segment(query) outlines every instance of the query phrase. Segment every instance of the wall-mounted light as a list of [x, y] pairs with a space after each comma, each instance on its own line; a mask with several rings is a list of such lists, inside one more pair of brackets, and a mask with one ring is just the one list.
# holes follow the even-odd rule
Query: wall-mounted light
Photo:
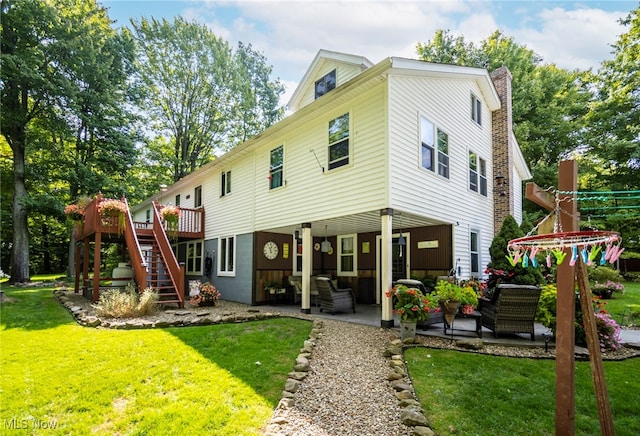
[[506, 192], [506, 187], [508, 183], [507, 179], [502, 175], [498, 174], [495, 178], [496, 189], [498, 192], [500, 196], [506, 196], [507, 190]]

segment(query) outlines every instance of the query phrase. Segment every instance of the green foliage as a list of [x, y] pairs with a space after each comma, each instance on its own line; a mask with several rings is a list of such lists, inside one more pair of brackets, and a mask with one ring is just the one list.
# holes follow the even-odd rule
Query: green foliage
[[284, 112], [278, 106], [278, 99], [284, 88], [280, 82], [270, 80], [271, 67], [267, 66], [265, 57], [252, 49], [250, 45], [240, 44], [235, 54], [228, 43], [213, 33], [206, 25], [176, 17], [173, 21], [142, 18], [140, 22], [132, 21], [133, 32], [137, 45], [138, 84], [144, 99], [143, 108], [150, 117], [149, 122], [159, 136], [170, 138], [169, 142], [155, 139], [150, 141], [158, 146], [150, 152], [161, 155], [160, 163], [167, 162], [172, 170], [173, 181], [177, 181], [215, 157], [215, 152], [226, 151], [282, 118]]
[[555, 332], [556, 326], [556, 312], [557, 288], [555, 284], [548, 284], [541, 287], [541, 294], [537, 308], [535, 320], [551, 330], [551, 331]]
[[393, 298], [394, 302], [394, 312], [400, 315], [401, 320], [405, 321], [410, 320], [422, 321], [428, 319], [429, 311], [437, 306], [437, 299], [430, 295], [426, 296], [418, 289], [399, 284], [395, 286], [389, 291], [387, 296]]
[[521, 263], [517, 263], [514, 267], [510, 262], [508, 258], [509, 253], [507, 247], [510, 240], [523, 237], [524, 234], [513, 217], [509, 214], [503, 222], [499, 232], [493, 239], [489, 250], [491, 259], [487, 266], [490, 276], [486, 283], [489, 289], [493, 288], [499, 283], [509, 283], [535, 285], [543, 283], [544, 279], [539, 269], [532, 266], [523, 267]]
[[437, 282], [435, 288], [436, 296], [440, 302], [445, 304], [449, 302], [461, 302], [463, 297], [463, 289], [454, 282], [450, 281], [441, 280]]
[[460, 299], [462, 305], [471, 305], [477, 308], [478, 304], [478, 296], [475, 290], [470, 286], [463, 286], [461, 289], [461, 301]]
[[587, 268], [589, 280], [592, 282], [596, 282], [603, 283], [609, 281], [617, 282], [619, 283], [623, 281], [622, 275], [616, 270], [610, 267], [604, 266], [591, 266]]
[[135, 291], [135, 285], [128, 285], [124, 291], [117, 289], [109, 289], [102, 292], [98, 301], [94, 306], [96, 313], [100, 316], [116, 318], [128, 318], [153, 314], [157, 310], [158, 292], [150, 288], [145, 289], [141, 296]]

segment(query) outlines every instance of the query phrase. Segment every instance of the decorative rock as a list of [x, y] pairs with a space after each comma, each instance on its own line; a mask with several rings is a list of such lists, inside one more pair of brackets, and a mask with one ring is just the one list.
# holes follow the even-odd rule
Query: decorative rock
[[288, 390], [283, 390], [282, 395], [283, 400], [285, 398], [293, 399], [294, 397], [294, 393], [292, 392], [286, 391]]
[[483, 340], [480, 338], [471, 338], [473, 339], [458, 340], [456, 341], [456, 345], [462, 348], [470, 349], [475, 350], [479, 350], [483, 348], [484, 344]]
[[400, 401], [399, 405], [402, 409], [403, 408], [410, 406], [416, 406], [421, 407], [421, 404], [416, 400], [412, 398], [408, 399], [404, 399]]
[[411, 410], [403, 409], [400, 414], [400, 418], [402, 422], [406, 425], [415, 427], [416, 426], [428, 426], [428, 421], [426, 417], [421, 413]]
[[295, 404], [293, 398], [282, 398], [279, 403], [279, 407], [286, 409], [287, 409], [294, 406]]
[[101, 320], [98, 318], [94, 316], [89, 316], [84, 319], [86, 327], [87, 326], [92, 327], [96, 327], [100, 325], [101, 324]]
[[308, 372], [290, 372], [288, 375], [289, 378], [292, 379], [300, 381], [304, 379], [308, 376]]
[[396, 360], [390, 360], [389, 362], [389, 366], [393, 368], [398, 367], [402, 367], [404, 366], [404, 362]]
[[395, 345], [396, 344], [391, 344], [385, 349], [384, 354], [385, 357], [390, 357], [394, 355], [397, 355], [402, 353], [402, 346], [401, 344]]
[[294, 367], [294, 371], [304, 372], [308, 372], [309, 368], [309, 362], [307, 358], [300, 356], [296, 358], [296, 363]]
[[431, 428], [424, 426], [415, 426], [414, 429], [414, 436], [434, 436], [435, 434]]
[[398, 380], [400, 380], [404, 377], [395, 371], [388, 374], [386, 379], [389, 381]]
[[405, 391], [405, 390], [409, 391], [413, 388], [410, 385], [403, 380], [397, 380], [392, 382], [391, 381], [391, 386], [394, 390], [399, 391]]
[[410, 391], [402, 391], [400, 392], [396, 392], [395, 394], [397, 399], [398, 398], [400, 400], [409, 399], [413, 399], [414, 397], [412, 392]]
[[287, 379], [286, 383], [285, 384], [285, 391], [287, 391], [293, 393], [297, 392], [300, 386], [300, 381], [292, 379]]

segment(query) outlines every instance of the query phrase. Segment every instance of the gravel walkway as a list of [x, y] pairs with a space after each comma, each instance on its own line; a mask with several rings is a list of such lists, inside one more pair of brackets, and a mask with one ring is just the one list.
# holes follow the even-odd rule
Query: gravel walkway
[[302, 382], [294, 397], [295, 405], [287, 409], [277, 409], [273, 420], [279, 423], [276, 434], [293, 436], [304, 435], [322, 436], [337, 435], [345, 436], [352, 435], [412, 435], [414, 430], [400, 422], [399, 402], [385, 377], [391, 372], [388, 359], [383, 356], [384, 349], [388, 342], [399, 337], [397, 333], [379, 328], [325, 319], [323, 336], [318, 340], [311, 357], [309, 374]]

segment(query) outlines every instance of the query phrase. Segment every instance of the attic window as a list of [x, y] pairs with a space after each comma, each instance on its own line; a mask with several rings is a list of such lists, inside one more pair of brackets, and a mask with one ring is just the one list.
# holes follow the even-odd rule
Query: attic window
[[315, 97], [316, 99], [322, 96], [336, 87], [336, 70], [334, 69], [323, 77], [315, 82]]

